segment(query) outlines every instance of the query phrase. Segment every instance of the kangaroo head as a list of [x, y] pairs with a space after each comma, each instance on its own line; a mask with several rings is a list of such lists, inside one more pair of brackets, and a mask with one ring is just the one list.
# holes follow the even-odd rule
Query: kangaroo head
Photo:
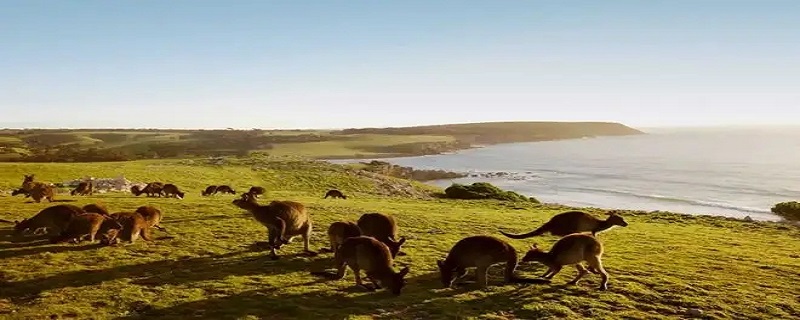
[[400, 247], [405, 243], [406, 239], [405, 237], [401, 237], [398, 241], [393, 240], [395, 239], [389, 238], [386, 242], [387, 247], [390, 249], [390, 254], [391, 252], [392, 257], [396, 257], [399, 251], [400, 251]]
[[547, 253], [538, 248], [537, 244], [533, 243], [535, 244], [532, 244], [528, 252], [526, 252], [526, 253], [521, 260], [523, 262], [538, 261], [542, 261], [547, 257]]
[[437, 265], [439, 270], [441, 283], [446, 288], [451, 286], [453, 281], [453, 276], [454, 268], [451, 268], [446, 265], [444, 260], [439, 259], [441, 260], [437, 260]]
[[624, 227], [628, 226], [628, 223], [624, 220], [622, 216], [615, 212], [610, 212], [607, 221], [613, 225], [616, 225]]
[[406, 285], [406, 280], [404, 277], [408, 274], [409, 270], [409, 266], [405, 266], [399, 273], [394, 273], [388, 277], [386, 285], [390, 292], [395, 296], [400, 295], [402, 288]]

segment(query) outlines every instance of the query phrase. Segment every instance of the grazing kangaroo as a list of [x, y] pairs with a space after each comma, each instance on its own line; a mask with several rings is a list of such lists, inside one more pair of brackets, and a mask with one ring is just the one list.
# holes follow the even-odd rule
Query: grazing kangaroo
[[80, 182], [77, 187], [70, 192], [71, 196], [80, 195], [93, 195], [93, 185], [90, 180], [89, 182]]
[[488, 284], [487, 273], [489, 268], [495, 264], [506, 263], [504, 277], [506, 283], [549, 283], [547, 279], [528, 279], [519, 277], [514, 273], [518, 263], [517, 252], [513, 246], [502, 240], [492, 236], [478, 235], [464, 238], [458, 241], [451, 249], [445, 259], [437, 261], [442, 283], [445, 287], [451, 287], [467, 276], [467, 268], [476, 267], [477, 284], [484, 289]]
[[162, 231], [166, 231], [167, 230], [159, 225], [161, 221], [163, 216], [161, 210], [153, 206], [148, 205], [144, 206], [137, 208], [135, 212], [140, 214], [146, 221], [149, 227], [154, 227]]
[[[608, 277], [608, 273], [604, 270], [601, 259], [604, 249], [602, 243], [593, 236], [589, 234], [581, 233], [574, 233], [561, 238], [554, 244], [549, 252], [545, 252], [541, 250], [534, 244], [522, 259], [523, 262], [535, 261], [546, 265], [549, 269], [542, 277], [550, 279], [558, 273], [564, 265], [569, 265], [574, 264], [578, 272], [577, 277], [568, 283], [575, 286], [587, 272], [598, 273], [602, 276], [602, 280], [599, 290], [607, 290]], [[589, 265], [589, 269], [585, 268], [580, 263], [585, 260]]]
[[396, 221], [392, 216], [380, 213], [364, 213], [358, 220], [357, 224], [361, 231], [362, 235], [373, 237], [387, 245], [394, 259], [398, 255], [406, 255], [400, 252], [400, 247], [405, 243], [406, 239], [405, 237], [397, 238], [398, 229]]
[[258, 222], [265, 226], [268, 230], [268, 241], [271, 251], [270, 255], [272, 259], [278, 259], [276, 252], [283, 244], [288, 244], [295, 236], [302, 236], [304, 243], [304, 252], [310, 256], [314, 256], [318, 254], [310, 250], [309, 245], [312, 228], [312, 222], [308, 214], [304, 205], [298, 202], [290, 201], [273, 201], [266, 205], [259, 205], [253, 196], [248, 193], [243, 193], [240, 199], [235, 199], [232, 203], [238, 207], [249, 211]]
[[229, 186], [225, 185], [220, 185], [217, 189], [215, 193], [219, 193], [236, 194], [235, 190]]
[[147, 220], [138, 212], [118, 212], [110, 215], [111, 218], [117, 221], [121, 224], [122, 228], [116, 232], [110, 231], [101, 241], [101, 243], [110, 244], [115, 244], [119, 242], [121, 237], [123, 241], [128, 241], [132, 243], [140, 237], [146, 241], [151, 241], [153, 240], [150, 235], [150, 226]]
[[215, 185], [209, 185], [205, 190], [201, 192], [201, 195], [204, 196], [209, 196], [214, 194], [217, 192], [217, 188], [219, 188]]
[[69, 223], [66, 229], [56, 236], [50, 239], [50, 243], [57, 243], [69, 241], [79, 243], [88, 237], [89, 242], [94, 242], [98, 234], [106, 235], [113, 229], [119, 230], [123, 227], [120, 223], [109, 216], [97, 213], [82, 213], [72, 218]]
[[22, 182], [21, 189], [24, 190], [28, 195], [25, 197], [30, 196], [36, 203], [40, 203], [42, 199], [46, 199], [50, 202], [54, 201], [54, 186], [51, 184], [40, 182], [34, 182], [35, 174], [31, 174], [29, 175], [24, 175], [23, 184]]
[[[312, 272], [312, 274], [326, 276], [337, 280], [345, 277], [348, 265], [353, 270], [356, 284], [370, 291], [386, 287], [393, 295], [399, 295], [406, 282], [404, 278], [409, 273], [409, 267], [404, 267], [400, 272], [395, 272], [393, 268], [393, 259], [386, 245], [372, 237], [364, 236], [348, 237], [337, 250], [334, 258], [337, 271], [336, 275], [333, 276], [325, 272]], [[369, 287], [363, 283], [360, 273], [361, 269], [365, 271], [366, 275], [375, 287]]]
[[163, 190], [164, 184], [160, 182], [150, 182], [145, 187], [141, 188], [137, 186], [131, 187], [131, 191], [136, 197], [142, 194], [146, 194], [146, 196], [151, 197], [157, 196], [160, 197], [163, 195]]
[[83, 205], [82, 209], [84, 212], [91, 213], [98, 213], [104, 215], [109, 215], [109, 212], [106, 206], [101, 204], [89, 204], [84, 206]]
[[535, 230], [528, 233], [516, 235], [500, 231], [504, 236], [514, 239], [524, 239], [544, 234], [548, 232], [556, 236], [565, 236], [570, 234], [590, 231], [593, 235], [606, 230], [616, 225], [624, 227], [628, 225], [621, 216], [614, 212], [610, 213], [606, 220], [601, 220], [587, 213], [580, 211], [568, 211], [556, 215], [543, 225]]
[[340, 191], [335, 189], [331, 189], [333, 190], [329, 190], [325, 195], [324, 198], [329, 198], [327, 197], [346, 199], [347, 197]]
[[247, 193], [257, 198], [261, 195], [265, 194], [266, 190], [265, 188], [258, 186], [253, 186], [245, 193]]
[[326, 248], [321, 249], [320, 252], [331, 252], [335, 253], [340, 245], [348, 238], [352, 237], [361, 236], [361, 231], [357, 224], [352, 222], [338, 221], [330, 225], [327, 232], [329, 240], [330, 245], [330, 249]]
[[79, 214], [85, 213], [81, 208], [73, 205], [64, 204], [49, 207], [42, 210], [32, 217], [21, 221], [15, 221], [15, 235], [21, 235], [29, 230], [33, 230], [35, 234], [44, 233], [50, 233], [51, 230], [54, 233], [60, 232], [66, 229], [71, 219]]
[[180, 190], [176, 185], [169, 183], [163, 186], [162, 190], [166, 197], [170, 197], [174, 196], [179, 199], [183, 199], [185, 195], [185, 193], [181, 191]]

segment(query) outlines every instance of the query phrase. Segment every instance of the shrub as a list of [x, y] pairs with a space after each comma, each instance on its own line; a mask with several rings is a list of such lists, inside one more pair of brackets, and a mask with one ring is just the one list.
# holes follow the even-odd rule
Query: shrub
[[788, 220], [796, 221], [800, 221], [800, 202], [792, 201], [790, 202], [784, 202], [776, 204], [771, 210], [774, 213]]
[[477, 182], [470, 185], [464, 185], [455, 183], [445, 189], [445, 194], [447, 198], [456, 199], [494, 199], [506, 201], [528, 201], [538, 203], [540, 202], [531, 196], [530, 198], [512, 191], [505, 191], [489, 183], [481, 182]]

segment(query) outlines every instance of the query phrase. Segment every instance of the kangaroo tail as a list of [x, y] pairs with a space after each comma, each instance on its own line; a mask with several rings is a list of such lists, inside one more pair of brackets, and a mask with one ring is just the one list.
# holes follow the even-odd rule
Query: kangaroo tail
[[535, 230], [528, 233], [522, 234], [510, 234], [505, 232], [501, 230], [499, 232], [505, 236], [514, 239], [523, 239], [532, 237], [540, 235], [544, 233], [546, 229], [547, 225], [548, 224], [546, 224], [541, 227]]

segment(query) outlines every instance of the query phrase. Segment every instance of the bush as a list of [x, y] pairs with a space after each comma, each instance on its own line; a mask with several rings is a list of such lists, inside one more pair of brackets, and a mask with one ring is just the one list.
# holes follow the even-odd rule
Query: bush
[[776, 204], [771, 210], [774, 213], [788, 220], [796, 221], [800, 221], [800, 202], [792, 201], [790, 202], [784, 202]]
[[494, 199], [506, 201], [526, 201], [538, 203], [540, 202], [531, 196], [530, 198], [512, 191], [505, 191], [489, 183], [481, 182], [477, 182], [470, 185], [464, 185], [455, 183], [445, 189], [445, 194], [447, 198], [456, 199]]

